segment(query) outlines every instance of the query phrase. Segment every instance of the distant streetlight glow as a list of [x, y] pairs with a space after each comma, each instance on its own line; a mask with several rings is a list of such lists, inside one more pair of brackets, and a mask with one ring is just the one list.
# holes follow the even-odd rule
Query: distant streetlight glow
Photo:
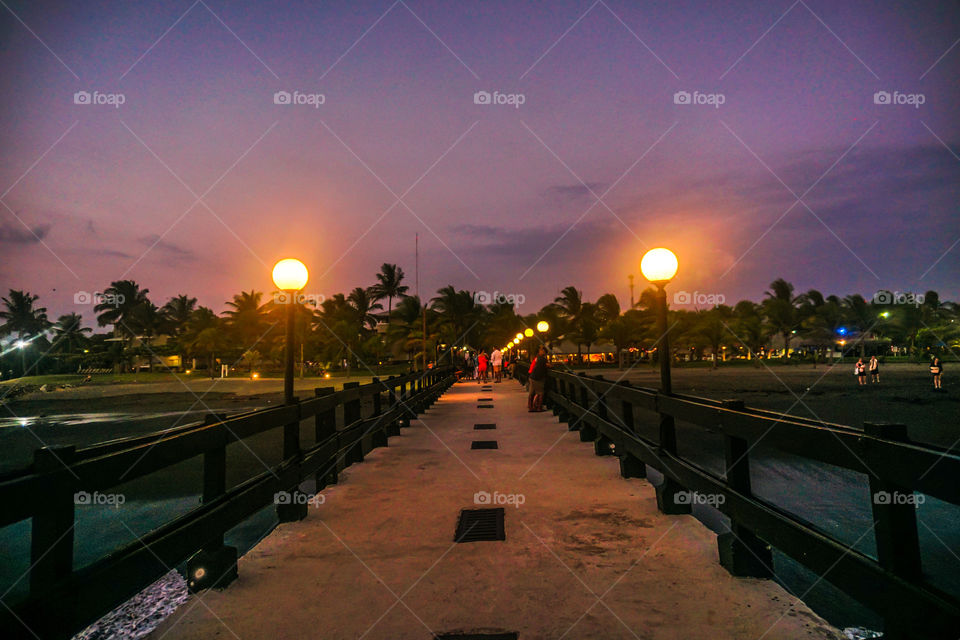
[[521, 338], [514, 338], [513, 343], [515, 344], [519, 344], [521, 340], [519, 339]]
[[272, 273], [273, 280], [278, 289], [285, 291], [297, 291], [303, 288], [307, 282], [308, 278], [308, 272], [306, 267], [303, 263], [296, 259], [289, 258], [277, 261]]
[[676, 255], [668, 249], [664, 248], [656, 248], [647, 252], [643, 257], [641, 261], [641, 271], [646, 279], [652, 283], [657, 284], [664, 284], [673, 279], [677, 272], [678, 268], [678, 261]]
[[538, 332], [543, 333], [549, 330], [550, 326], [547, 321], [542, 320], [536, 324], [536, 328]]
[[522, 338], [524, 337], [522, 332], [518, 333], [517, 333], [515, 337], [517, 342], [520, 340], [524, 339]]
[[532, 328], [526, 328], [523, 333], [527, 337], [531, 337], [535, 334]]

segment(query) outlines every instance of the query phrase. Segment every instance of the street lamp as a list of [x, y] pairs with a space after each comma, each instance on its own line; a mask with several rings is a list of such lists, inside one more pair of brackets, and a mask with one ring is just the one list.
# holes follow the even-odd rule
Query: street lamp
[[542, 320], [537, 323], [536, 328], [538, 332], [543, 333], [547, 332], [549, 330], [550, 326], [548, 322], [544, 320]]
[[659, 345], [660, 361], [661, 391], [666, 394], [671, 394], [672, 390], [670, 366], [670, 352], [667, 323], [667, 304], [665, 286], [673, 279], [678, 269], [678, 260], [673, 252], [665, 248], [656, 248], [649, 251], [643, 256], [640, 267], [644, 277], [657, 287], [657, 324], [660, 335]]
[[308, 279], [308, 272], [306, 266], [298, 260], [289, 258], [277, 261], [272, 273], [273, 280], [278, 289], [288, 294], [281, 299], [287, 304], [286, 317], [286, 344], [284, 384], [284, 397], [286, 405], [293, 403], [294, 347], [294, 334], [296, 293], [304, 287]]

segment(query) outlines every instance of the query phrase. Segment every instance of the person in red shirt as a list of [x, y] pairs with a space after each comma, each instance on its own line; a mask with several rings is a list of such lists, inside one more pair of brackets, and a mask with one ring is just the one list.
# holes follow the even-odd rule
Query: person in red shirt
[[478, 357], [478, 383], [486, 383], [487, 381], [488, 359], [487, 354], [482, 350]]
[[528, 391], [528, 411], [533, 412], [544, 411], [543, 407], [545, 384], [547, 378], [548, 368], [547, 355], [545, 347], [541, 346], [536, 357], [529, 368]]

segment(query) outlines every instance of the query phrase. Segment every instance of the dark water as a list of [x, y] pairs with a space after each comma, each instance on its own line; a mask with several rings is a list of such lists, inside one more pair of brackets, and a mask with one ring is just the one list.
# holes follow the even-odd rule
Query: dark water
[[[761, 444], [750, 452], [753, 493], [870, 556], [876, 556], [867, 476], [782, 453]], [[101, 504], [79, 505], [76, 510], [75, 567], [80, 568], [200, 505], [200, 494], [189, 490], [200, 485], [200, 457], [116, 488], [123, 502], [110, 494], [99, 497]], [[960, 508], [924, 495], [916, 509], [925, 575], [932, 584], [950, 593], [960, 593]], [[881, 618], [791, 559], [774, 550], [775, 579], [790, 593], [802, 599], [814, 610], [837, 627], [863, 626], [881, 630]], [[8, 601], [26, 593], [28, 585], [30, 523], [26, 521], [0, 529], [0, 591]], [[275, 430], [229, 446], [230, 487], [252, 477], [280, 461], [281, 447], [279, 432]], [[720, 475], [723, 468], [722, 440], [716, 435], [705, 434], [702, 429], [678, 423], [678, 445], [682, 455]], [[229, 532], [226, 537], [227, 544], [238, 547], [241, 555], [258, 543], [277, 523], [274, 508], [269, 506]], [[721, 513], [707, 506], [694, 505], [694, 515], [718, 534], [728, 530], [729, 522]], [[651, 468], [650, 479], [656, 483], [661, 479]], [[313, 432], [305, 421], [302, 433]]]

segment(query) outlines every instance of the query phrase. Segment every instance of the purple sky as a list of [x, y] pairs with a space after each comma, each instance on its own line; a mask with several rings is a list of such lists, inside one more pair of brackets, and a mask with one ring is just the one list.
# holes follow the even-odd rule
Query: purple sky
[[[429, 296], [442, 285], [525, 296], [522, 312], [532, 312], [572, 283], [591, 299], [608, 290], [627, 302], [627, 279], [648, 247], [671, 246], [682, 264], [673, 289], [757, 299], [776, 276], [830, 293], [939, 290], [942, 298], [960, 300], [960, 117], [960, 6], [934, 2], [921, 12], [911, 3], [798, 1], [721, 3], [689, 2], [343, 2], [61, 2], [5, 0], [0, 9], [0, 63], [3, 93], [0, 132], [0, 289], [22, 288], [38, 294], [53, 315], [76, 309], [92, 324], [91, 308], [73, 303], [75, 292], [103, 290], [114, 279], [133, 278], [149, 289], [156, 303], [186, 292], [215, 309], [240, 289], [271, 290], [270, 268], [279, 257], [300, 257], [312, 271], [306, 291], [326, 296], [371, 282], [382, 261], [400, 263], [413, 285], [415, 232], [420, 234], [422, 291]], [[324, 94], [322, 106], [274, 104], [275, 91]], [[523, 105], [474, 104], [476, 91], [523, 94]], [[122, 106], [73, 103], [77, 91], [123, 94]], [[675, 93], [722, 94], [723, 104], [675, 104]], [[878, 90], [902, 97], [920, 93], [924, 104], [874, 104]]]

